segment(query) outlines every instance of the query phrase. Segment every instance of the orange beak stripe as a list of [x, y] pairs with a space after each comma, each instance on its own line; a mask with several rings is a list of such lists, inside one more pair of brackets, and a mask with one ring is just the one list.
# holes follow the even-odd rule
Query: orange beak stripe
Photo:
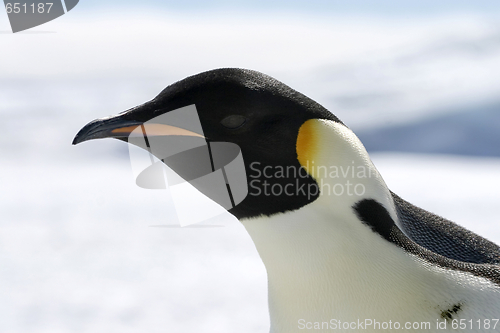
[[[148, 136], [193, 136], [197, 137], [204, 138], [204, 136], [200, 134], [181, 128], [169, 125], [152, 123], [150, 124], [145, 124], [143, 125]], [[141, 127], [139, 126], [129, 126], [115, 129], [110, 132], [120, 134], [126, 133], [133, 134], [138, 134], [142, 135], [142, 131], [135, 131]]]

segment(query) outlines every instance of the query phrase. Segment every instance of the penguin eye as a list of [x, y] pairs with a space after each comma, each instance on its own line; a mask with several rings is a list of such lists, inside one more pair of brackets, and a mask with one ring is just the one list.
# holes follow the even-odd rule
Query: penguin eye
[[246, 117], [239, 115], [232, 115], [225, 117], [220, 123], [225, 127], [231, 129], [236, 129], [242, 126], [243, 126], [246, 121]]

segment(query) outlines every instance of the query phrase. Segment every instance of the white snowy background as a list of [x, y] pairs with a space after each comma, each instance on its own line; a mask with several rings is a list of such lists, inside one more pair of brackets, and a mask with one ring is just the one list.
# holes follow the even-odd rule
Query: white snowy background
[[265, 270], [248, 235], [238, 221], [228, 215], [206, 222], [220, 227], [169, 228], [175, 218], [161, 191], [139, 189], [133, 181], [126, 144], [113, 140], [101, 140], [70, 146], [75, 133], [90, 120], [119, 112], [149, 100], [170, 83], [199, 72], [220, 67], [240, 67], [254, 69], [270, 74], [326, 106], [365, 140], [374, 161], [391, 189], [408, 201], [450, 219], [500, 244], [500, 151], [500, 7], [471, 8], [439, 7], [416, 11], [394, 8], [386, 12], [360, 0], [358, 8], [302, 10], [300, 6], [288, 8], [285, 2], [266, 11], [245, 7], [171, 8], [154, 1], [140, 8], [111, 2], [106, 6], [90, 1], [81, 3], [62, 18], [25, 32], [12, 35], [5, 12], [0, 12], [0, 333], [126, 332], [242, 332], [267, 332], [269, 325]]

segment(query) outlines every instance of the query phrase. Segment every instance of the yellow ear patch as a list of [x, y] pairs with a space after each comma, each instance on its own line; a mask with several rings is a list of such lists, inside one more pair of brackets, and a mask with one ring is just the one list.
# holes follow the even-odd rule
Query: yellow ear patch
[[299, 129], [296, 145], [296, 149], [299, 163], [304, 167], [309, 174], [312, 174], [309, 169], [313, 167], [315, 157], [319, 148], [318, 143], [318, 131], [319, 121], [316, 119], [310, 119], [305, 122], [302, 125]]

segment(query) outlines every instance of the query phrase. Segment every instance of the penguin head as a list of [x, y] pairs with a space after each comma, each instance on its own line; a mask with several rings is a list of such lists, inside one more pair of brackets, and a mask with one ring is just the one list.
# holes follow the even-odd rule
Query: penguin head
[[[203, 132], [204, 139], [210, 142], [227, 142], [236, 144], [241, 150], [249, 189], [246, 198], [228, 211], [239, 219], [276, 214], [298, 209], [317, 199], [319, 195], [316, 180], [302, 168], [309, 153], [314, 150], [314, 129], [306, 124], [313, 119], [323, 119], [343, 125], [340, 120], [318, 103], [278, 81], [264, 74], [255, 71], [239, 69], [218, 69], [192, 76], [168, 86], [153, 100], [114, 116], [94, 120], [81, 129], [72, 143], [77, 144], [87, 140], [103, 138], [114, 138], [126, 141], [133, 130], [146, 123], [150, 125], [160, 116], [191, 105], [195, 105]], [[155, 135], [168, 136], [172, 134], [172, 127], [156, 127]], [[193, 133], [185, 130], [179, 134], [187, 139]]]

